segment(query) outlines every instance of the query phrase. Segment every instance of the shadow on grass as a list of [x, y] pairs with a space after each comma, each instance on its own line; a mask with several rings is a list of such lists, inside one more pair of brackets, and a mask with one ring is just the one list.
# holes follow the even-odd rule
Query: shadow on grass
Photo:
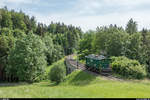
[[54, 82], [52, 83], [47, 82], [43, 83], [42, 82], [32, 83], [27, 83], [24, 82], [20, 83], [0, 83], [0, 87], [13, 87], [27, 85], [34, 85], [44, 87], [51, 87], [59, 85]]
[[95, 80], [97, 76], [95, 75], [90, 74], [85, 71], [79, 71], [81, 72], [77, 73], [78, 74], [74, 76], [76, 77], [72, 77], [74, 78], [70, 81], [70, 84], [78, 86], [82, 86], [90, 84], [91, 82]]
[[54, 82], [51, 83], [41, 84], [39, 85], [42, 87], [51, 87], [58, 86], [58, 84]]
[[31, 85], [28, 83], [23, 83], [25, 82], [21, 83], [10, 83], [6, 82], [4, 83], [0, 83], [0, 87], [9, 87], [18, 86], [27, 85]]

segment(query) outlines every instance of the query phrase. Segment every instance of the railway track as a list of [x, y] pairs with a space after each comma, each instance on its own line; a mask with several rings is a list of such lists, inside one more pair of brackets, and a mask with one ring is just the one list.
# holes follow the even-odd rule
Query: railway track
[[78, 69], [80, 69], [93, 75], [97, 75], [95, 76], [101, 75], [95, 72], [90, 71], [86, 69], [85, 65], [79, 62], [78, 62], [75, 60], [73, 58], [74, 55], [69, 55], [67, 58], [68, 62], [72, 65], [76, 67]]
[[103, 75], [99, 73], [87, 70], [84, 64], [81, 63], [76, 61], [76, 60], [73, 59], [73, 56], [75, 55], [69, 55], [67, 58], [68, 62], [72, 65], [76, 67], [77, 69], [81, 69], [81, 70], [93, 75], [98, 76], [100, 76], [106, 79], [112, 80], [116, 80], [123, 81], [122, 79], [115, 77], [111, 75], [106, 76], [108, 75]]

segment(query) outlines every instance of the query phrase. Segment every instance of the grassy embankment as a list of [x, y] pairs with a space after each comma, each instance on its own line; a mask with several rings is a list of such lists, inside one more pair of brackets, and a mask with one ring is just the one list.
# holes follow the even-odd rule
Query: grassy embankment
[[[128, 81], [126, 80], [122, 81], [114, 80], [109, 80], [105, 78], [103, 78], [99, 76], [97, 77], [89, 74], [80, 70], [76, 70], [65, 78], [65, 81], [59, 84], [60, 85], [56, 85], [48, 80], [37, 83], [29, 84], [25, 83], [15, 84], [10, 84], [0, 85], [0, 98], [52, 98], [50, 97], [65, 98], [69, 97], [76, 98], [80, 97], [99, 98], [115, 98], [119, 97], [124, 98], [150, 98], [150, 81], [148, 80], [132, 80]], [[47, 73], [48, 71], [48, 70], [53, 66], [51, 66], [47, 68]], [[62, 60], [61, 60], [62, 62], [64, 61]]]

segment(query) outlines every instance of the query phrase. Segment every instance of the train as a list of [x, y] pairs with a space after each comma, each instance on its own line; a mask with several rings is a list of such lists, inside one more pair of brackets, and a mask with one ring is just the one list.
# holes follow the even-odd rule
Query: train
[[105, 56], [101, 55], [89, 54], [91, 55], [85, 56], [85, 62], [86, 60], [85, 66], [86, 64], [86, 69], [93, 71], [95, 71], [99, 73], [101, 73], [101, 71], [106, 70], [104, 71], [109, 70], [111, 70], [111, 65], [110, 67], [111, 59]]

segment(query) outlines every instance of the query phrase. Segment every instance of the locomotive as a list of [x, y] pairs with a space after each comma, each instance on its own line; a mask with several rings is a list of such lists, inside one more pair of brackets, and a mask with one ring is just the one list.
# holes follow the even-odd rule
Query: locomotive
[[102, 55], [98, 55], [90, 54], [92, 55], [85, 56], [86, 62], [86, 69], [100, 73], [106, 74], [108, 71], [108, 73], [112, 71], [110, 64], [111, 63], [111, 59], [108, 58]]

